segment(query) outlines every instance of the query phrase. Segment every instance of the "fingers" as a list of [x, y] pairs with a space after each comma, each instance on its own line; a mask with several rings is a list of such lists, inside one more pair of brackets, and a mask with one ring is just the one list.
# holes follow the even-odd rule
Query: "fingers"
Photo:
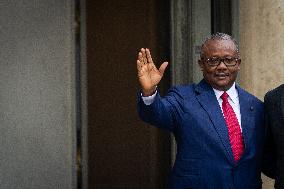
[[138, 54], [137, 60], [139, 60], [142, 64], [142, 53], [140, 51]]
[[168, 62], [165, 62], [160, 66], [159, 71], [161, 75], [163, 75], [166, 68], [168, 64]]
[[142, 68], [142, 64], [140, 60], [137, 60], [137, 69], [139, 72]]
[[145, 64], [141, 63], [138, 59], [137, 61], [137, 65], [138, 77], [140, 77], [147, 73], [151, 72], [151, 69], [149, 69], [149, 65], [151, 64]]
[[143, 48], [142, 47], [139, 53], [138, 52], [137, 65], [137, 70], [140, 71], [141, 71], [142, 67], [147, 64], [146, 54], [145, 53], [145, 49]]
[[152, 56], [151, 58], [150, 50], [147, 48], [141, 48], [140, 52], [138, 54], [138, 61], [139, 59], [140, 63], [145, 64], [149, 63], [153, 63]]
[[141, 61], [143, 64], [147, 64], [147, 62], [146, 53], [144, 48], [141, 48], [140, 54], [141, 52], [141, 59], [142, 57]]
[[153, 61], [151, 55], [150, 50], [146, 48], [146, 56], [147, 60], [149, 63], [153, 63]]
[[138, 53], [137, 64], [137, 70], [140, 71], [141, 71], [144, 66], [146, 66], [149, 71], [151, 71], [156, 68], [153, 62], [150, 51], [148, 48], [141, 48], [140, 52]]

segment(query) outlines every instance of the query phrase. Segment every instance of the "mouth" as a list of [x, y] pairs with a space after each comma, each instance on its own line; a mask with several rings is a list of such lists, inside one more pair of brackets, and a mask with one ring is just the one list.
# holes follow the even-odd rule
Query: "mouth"
[[216, 72], [215, 77], [219, 79], [224, 79], [229, 76], [229, 73], [217, 73]]

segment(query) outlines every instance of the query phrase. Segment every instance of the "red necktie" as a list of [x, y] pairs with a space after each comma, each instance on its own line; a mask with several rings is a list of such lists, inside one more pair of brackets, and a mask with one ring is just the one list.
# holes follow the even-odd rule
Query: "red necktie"
[[230, 142], [234, 158], [236, 162], [240, 159], [244, 151], [244, 145], [241, 130], [235, 113], [228, 101], [228, 95], [225, 91], [221, 96], [222, 100], [223, 100], [222, 104], [222, 108], [225, 120], [227, 125], [229, 137]]

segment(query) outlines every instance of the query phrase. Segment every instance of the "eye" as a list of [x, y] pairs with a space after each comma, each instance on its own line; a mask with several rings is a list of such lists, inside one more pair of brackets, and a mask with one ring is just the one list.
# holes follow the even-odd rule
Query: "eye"
[[215, 64], [219, 64], [220, 60], [219, 58], [213, 58], [212, 57], [211, 62]]
[[209, 61], [214, 62], [219, 61], [219, 58], [213, 57], [214, 58], [210, 58]]
[[233, 59], [232, 57], [225, 57], [225, 60], [230, 61], [234, 60]]
[[216, 57], [209, 58], [213, 61], [218, 60], [220, 58]]

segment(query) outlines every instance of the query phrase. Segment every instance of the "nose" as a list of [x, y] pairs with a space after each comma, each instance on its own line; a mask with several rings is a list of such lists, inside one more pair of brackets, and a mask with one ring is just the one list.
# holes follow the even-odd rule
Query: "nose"
[[218, 66], [217, 65], [217, 69], [227, 69], [227, 67], [225, 63], [224, 64], [224, 60], [220, 60], [220, 62]]

